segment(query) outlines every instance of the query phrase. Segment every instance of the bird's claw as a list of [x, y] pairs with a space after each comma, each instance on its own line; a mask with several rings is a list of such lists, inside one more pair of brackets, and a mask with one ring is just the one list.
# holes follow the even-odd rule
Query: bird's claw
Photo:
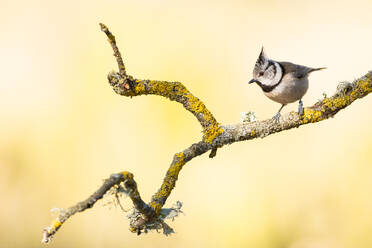
[[272, 118], [272, 120], [276, 123], [278, 123], [281, 115], [280, 112], [277, 112]]

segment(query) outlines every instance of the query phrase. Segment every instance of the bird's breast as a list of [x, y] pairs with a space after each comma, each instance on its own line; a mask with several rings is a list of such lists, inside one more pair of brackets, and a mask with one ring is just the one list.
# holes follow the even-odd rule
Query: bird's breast
[[306, 77], [300, 79], [296, 78], [289, 74], [288, 74], [283, 77], [283, 78], [280, 84], [271, 91], [269, 92], [264, 92], [265, 95], [272, 100], [282, 104], [286, 104], [294, 102], [300, 100], [305, 94], [308, 88], [308, 78]]

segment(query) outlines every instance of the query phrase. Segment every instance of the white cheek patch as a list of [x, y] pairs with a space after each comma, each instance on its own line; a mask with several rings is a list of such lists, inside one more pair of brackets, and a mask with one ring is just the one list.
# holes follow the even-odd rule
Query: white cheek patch
[[283, 73], [282, 67], [278, 64], [280, 63], [274, 62], [275, 67], [276, 69], [276, 73], [273, 79], [274, 83], [275, 84], [280, 83], [278, 82], [282, 79]]
[[[272, 86], [278, 84], [280, 81], [283, 75], [282, 67], [277, 62], [273, 61], [272, 60], [272, 64], [275, 66], [274, 75], [270, 77], [267, 76], [269, 75], [264, 75], [260, 77], [259, 76], [259, 81], [264, 85], [268, 86]], [[268, 61], [264, 64], [267, 66], [268, 66], [269, 62]]]

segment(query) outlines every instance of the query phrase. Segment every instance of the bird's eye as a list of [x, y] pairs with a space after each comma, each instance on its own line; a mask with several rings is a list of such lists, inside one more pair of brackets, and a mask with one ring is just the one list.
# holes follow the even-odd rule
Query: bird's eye
[[262, 70], [259, 74], [259, 76], [263, 76], [264, 74], [264, 72]]

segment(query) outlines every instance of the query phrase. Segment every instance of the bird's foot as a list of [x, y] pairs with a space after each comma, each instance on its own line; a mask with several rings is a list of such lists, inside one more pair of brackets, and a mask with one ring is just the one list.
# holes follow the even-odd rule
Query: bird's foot
[[272, 120], [276, 123], [278, 123], [281, 115], [280, 112], [277, 112], [272, 118]]
[[301, 101], [300, 99], [298, 109], [298, 113], [300, 117], [303, 116], [304, 112], [302, 99]]

